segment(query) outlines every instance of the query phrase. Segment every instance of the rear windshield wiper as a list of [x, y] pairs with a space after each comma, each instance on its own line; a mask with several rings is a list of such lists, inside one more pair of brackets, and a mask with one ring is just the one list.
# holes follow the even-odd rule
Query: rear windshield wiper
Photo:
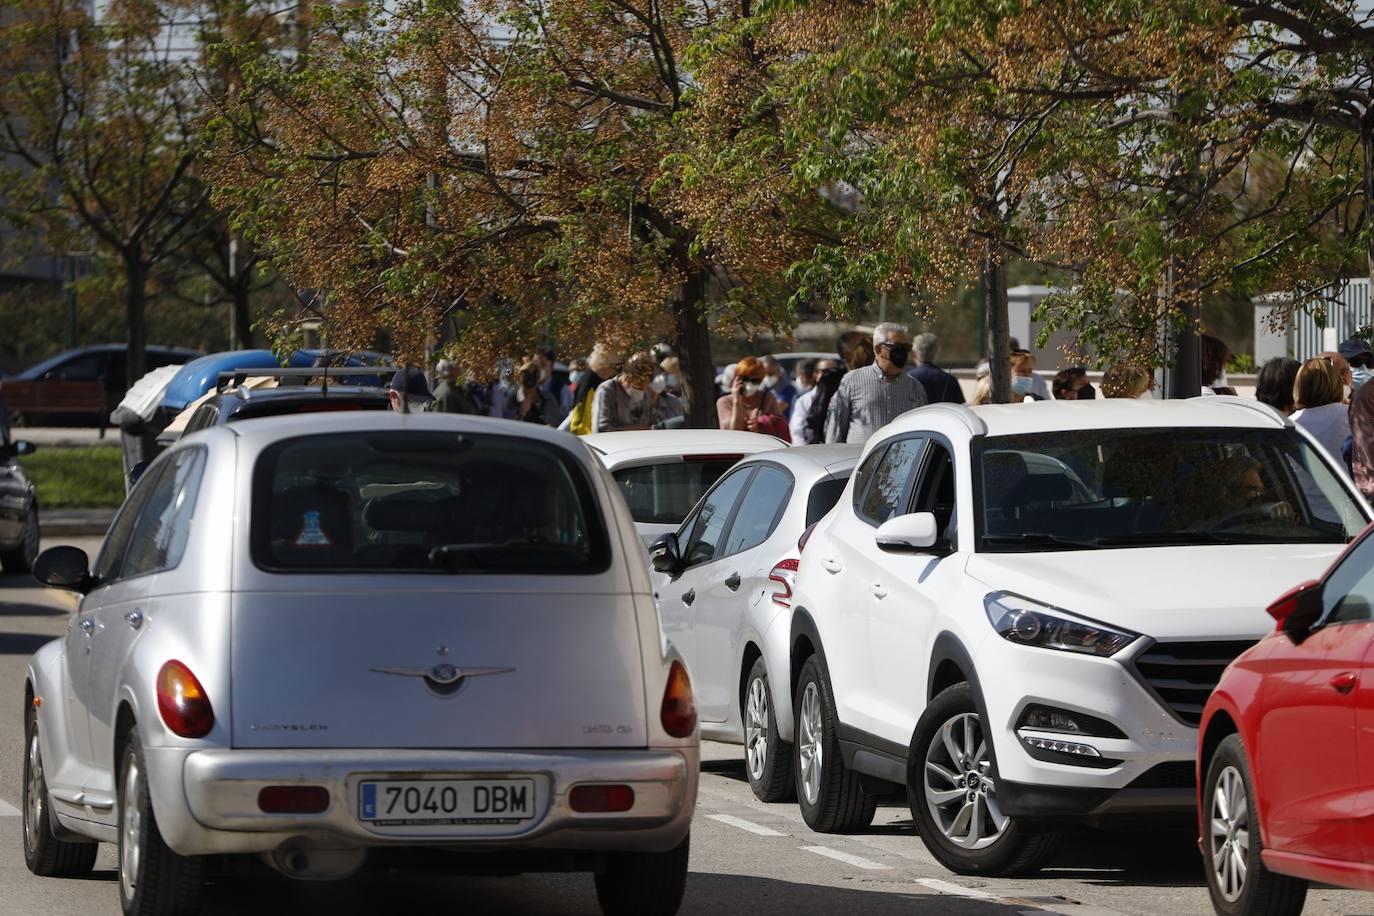
[[1065, 537], [1045, 532], [1023, 532], [1007, 534], [984, 535], [981, 541], [985, 544], [1014, 544], [1027, 546], [1060, 547], [1079, 549], [1092, 549], [1101, 546], [1097, 541]]

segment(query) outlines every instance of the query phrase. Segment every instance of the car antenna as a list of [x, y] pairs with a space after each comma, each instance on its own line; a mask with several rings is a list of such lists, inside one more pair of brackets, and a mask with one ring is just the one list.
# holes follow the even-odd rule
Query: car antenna
[[328, 357], [326, 356], [323, 362], [323, 369], [321, 393], [322, 397], [328, 396], [328, 369], [329, 368]]

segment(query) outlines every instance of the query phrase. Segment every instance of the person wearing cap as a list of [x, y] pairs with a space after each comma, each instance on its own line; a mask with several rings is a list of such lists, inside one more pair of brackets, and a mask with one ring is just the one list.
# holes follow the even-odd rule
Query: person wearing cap
[[451, 360], [443, 359], [437, 363], [436, 372], [440, 379], [433, 392], [433, 398], [428, 409], [437, 412], [476, 415], [479, 411], [462, 384], [457, 367]]
[[407, 367], [396, 371], [388, 385], [391, 410], [405, 413], [423, 411], [433, 399], [424, 373], [419, 368]]
[[1338, 348], [1338, 353], [1349, 363], [1351, 374], [1351, 384], [1353, 389], [1359, 390], [1365, 382], [1374, 376], [1374, 351], [1367, 342], [1358, 338], [1351, 338], [1341, 343]]

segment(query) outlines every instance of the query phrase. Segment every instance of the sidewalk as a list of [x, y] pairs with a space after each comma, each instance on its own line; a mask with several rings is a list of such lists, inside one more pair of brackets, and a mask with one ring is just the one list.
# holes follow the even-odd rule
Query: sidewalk
[[102, 446], [119, 447], [121, 443], [119, 427], [107, 427], [103, 440], [99, 435], [99, 431], [92, 427], [10, 426], [10, 441], [27, 441], [41, 448], [64, 448]]
[[72, 537], [77, 536], [103, 536], [111, 523], [117, 510], [112, 508], [102, 509], [40, 509], [40, 530], [43, 537], [58, 536]]

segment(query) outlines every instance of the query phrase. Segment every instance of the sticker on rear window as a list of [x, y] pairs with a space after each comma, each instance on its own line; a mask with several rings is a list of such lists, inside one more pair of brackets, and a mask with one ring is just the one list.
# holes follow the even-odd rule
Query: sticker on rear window
[[333, 542], [323, 530], [320, 525], [320, 512], [316, 510], [306, 510], [303, 514], [303, 527], [293, 543], [295, 547], [333, 547]]

